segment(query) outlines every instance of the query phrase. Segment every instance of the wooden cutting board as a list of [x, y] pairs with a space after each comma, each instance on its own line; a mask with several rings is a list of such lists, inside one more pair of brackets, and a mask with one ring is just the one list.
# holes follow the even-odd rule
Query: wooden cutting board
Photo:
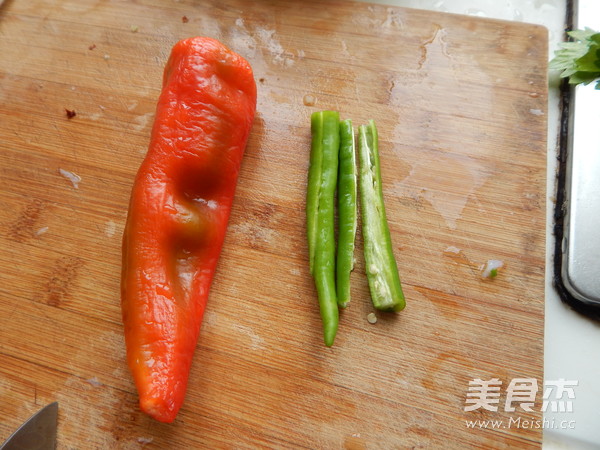
[[[516, 426], [516, 420], [541, 420], [544, 280], [547, 66], [547, 31], [537, 26], [366, 4], [335, 1], [56, 0], [8, 0], [0, 10], [0, 249], [0, 441], [30, 415], [51, 401], [60, 401], [58, 448], [156, 448], [183, 449], [204, 447], [417, 448], [519, 448], [540, 446], [542, 427]], [[234, 209], [200, 337], [184, 406], [174, 424], [160, 424], [139, 413], [135, 390], [125, 362], [119, 299], [120, 244], [132, 180], [147, 148], [164, 63], [175, 41], [195, 34], [216, 37], [246, 57], [254, 68], [259, 92], [257, 116], [242, 167]], [[379, 128], [384, 191], [394, 246], [408, 307], [397, 315], [379, 313], [376, 325], [366, 321], [370, 306], [359, 236], [351, 304], [343, 313], [335, 347], [323, 346], [315, 289], [308, 271], [304, 211], [311, 111], [334, 108], [357, 125], [374, 118]], [[497, 411], [464, 411], [470, 380], [497, 378], [503, 383]], [[505, 410], [506, 388], [515, 377], [535, 379], [540, 389], [532, 412]], [[481, 279], [479, 267], [492, 258], [505, 263], [494, 281]], [[467, 428], [466, 420], [503, 420], [503, 426]]]

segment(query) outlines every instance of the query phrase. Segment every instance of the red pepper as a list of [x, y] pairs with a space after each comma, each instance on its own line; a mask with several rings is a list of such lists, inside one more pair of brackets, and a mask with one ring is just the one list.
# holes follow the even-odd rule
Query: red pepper
[[190, 368], [211, 284], [224, 239], [242, 158], [255, 113], [256, 103], [256, 87], [250, 65], [241, 57], [217, 41], [209, 38], [191, 38], [176, 43], [165, 67], [162, 92], [159, 99], [148, 152], [138, 172], [134, 183], [124, 235], [121, 298], [128, 363], [138, 391], [142, 410], [159, 421], [172, 423], [183, 402]]

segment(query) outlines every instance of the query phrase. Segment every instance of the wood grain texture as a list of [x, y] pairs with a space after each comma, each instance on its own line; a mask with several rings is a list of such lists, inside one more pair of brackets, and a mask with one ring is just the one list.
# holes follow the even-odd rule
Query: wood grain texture
[[[497, 412], [464, 410], [469, 380], [499, 378], [506, 385], [515, 377], [542, 379], [544, 272], [547, 34], [543, 27], [382, 6], [332, 1], [182, 1], [8, 0], [0, 9], [0, 245], [0, 438], [4, 439], [29, 415], [51, 401], [59, 400], [59, 448], [213, 448], [217, 447], [400, 448], [539, 448], [542, 428], [466, 428], [465, 419], [541, 419], [541, 391], [533, 412], [503, 412], [504, 392]], [[246, 57], [253, 66], [259, 89], [257, 116], [242, 167], [234, 209], [193, 364], [186, 401], [175, 424], [158, 424], [139, 412], [135, 390], [126, 367], [119, 302], [120, 246], [131, 183], [146, 150], [163, 68], [173, 43], [192, 34], [215, 37]], [[379, 314], [376, 325], [366, 322], [370, 306], [359, 237], [350, 308], [342, 312], [339, 335], [332, 350], [323, 346], [315, 291], [309, 274], [303, 212], [310, 141], [309, 115], [317, 109], [336, 109], [359, 125], [372, 118], [378, 123], [386, 208], [408, 307], [398, 315]], [[481, 280], [478, 267], [494, 257], [506, 264], [494, 281]], [[61, 168], [82, 177], [77, 189], [59, 172]], [[314, 97], [315, 105], [305, 106], [306, 95]], [[75, 110], [76, 116], [68, 120], [64, 109]]]

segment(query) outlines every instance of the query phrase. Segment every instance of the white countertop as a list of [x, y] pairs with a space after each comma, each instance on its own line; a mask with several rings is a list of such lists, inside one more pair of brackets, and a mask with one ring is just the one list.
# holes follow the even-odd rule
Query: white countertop
[[[572, 412], [552, 412], [549, 406], [544, 414], [543, 430], [544, 434], [543, 449], [585, 449], [600, 448], [600, 427], [598, 421], [600, 417], [600, 386], [596, 382], [600, 377], [600, 364], [597, 352], [600, 347], [600, 325], [579, 315], [563, 304], [552, 286], [554, 242], [553, 229], [553, 213], [556, 184], [557, 156], [558, 152], [557, 141], [560, 121], [558, 75], [550, 73], [548, 116], [547, 229], [545, 333], [544, 376], [546, 382], [560, 380], [577, 381], [578, 385], [573, 387]], [[549, 60], [563, 38], [566, 13], [566, 0], [365, 0], [376, 3], [485, 17], [544, 25], [549, 30]]]

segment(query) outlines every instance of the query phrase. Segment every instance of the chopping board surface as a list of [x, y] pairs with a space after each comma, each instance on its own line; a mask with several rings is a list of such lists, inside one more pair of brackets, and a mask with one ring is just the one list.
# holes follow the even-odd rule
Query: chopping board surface
[[[0, 202], [0, 442], [43, 404], [60, 402], [58, 448], [308, 447], [313, 448], [507, 448], [540, 446], [542, 428], [515, 426], [516, 418], [541, 420], [544, 286], [547, 34], [543, 27], [359, 3], [322, 1], [179, 1], [9, 0], [0, 9]], [[126, 365], [119, 299], [120, 245], [132, 181], [147, 148], [164, 64], [175, 41], [194, 35], [214, 36], [248, 59], [254, 70], [259, 92], [257, 115], [241, 170], [235, 203], [195, 356], [185, 403], [174, 424], [160, 424], [139, 413], [136, 393]], [[333, 108], [358, 125], [374, 118], [379, 128], [384, 193], [394, 246], [408, 307], [397, 315], [379, 313], [376, 325], [365, 320], [371, 309], [364, 272], [362, 238], [358, 238], [351, 304], [343, 312], [335, 347], [324, 347], [314, 285], [309, 273], [304, 220], [304, 203], [310, 141], [310, 113]], [[496, 411], [465, 411], [469, 381], [497, 379], [503, 382]], [[536, 379], [540, 389], [532, 411], [506, 411], [506, 388], [514, 378]], [[492, 258], [505, 263], [495, 280], [482, 280], [479, 267]], [[466, 420], [502, 420], [505, 426], [468, 428]]]

